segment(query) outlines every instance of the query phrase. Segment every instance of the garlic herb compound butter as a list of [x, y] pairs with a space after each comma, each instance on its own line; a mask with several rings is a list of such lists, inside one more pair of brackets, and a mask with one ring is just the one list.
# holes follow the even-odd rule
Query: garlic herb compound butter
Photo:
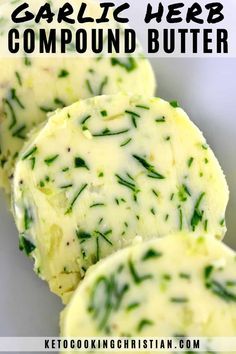
[[[235, 336], [236, 330], [236, 257], [234, 252], [210, 235], [194, 235], [190, 233], [182, 232], [160, 239], [150, 241], [122, 250], [93, 266], [75, 292], [70, 302], [62, 313], [61, 318], [61, 336], [66, 337], [99, 337], [108, 336], [115, 337], [119, 336], [126, 337], [214, 337]], [[205, 352], [212, 352], [209, 345]]]
[[56, 112], [42, 128], [39, 132], [34, 134], [19, 156], [16, 166], [13, 183], [13, 205], [16, 222], [20, 235], [21, 249], [35, 258], [35, 269], [39, 276], [48, 281], [52, 291], [61, 296], [66, 302], [90, 266], [119, 249], [129, 245], [140, 235], [143, 240], [163, 236], [176, 231], [186, 230], [199, 233], [209, 232], [217, 238], [222, 239], [226, 230], [224, 218], [228, 197], [228, 188], [221, 168], [198, 128], [192, 123], [177, 102], [167, 102], [159, 98], [132, 97], [122, 94], [111, 96], [102, 96], [81, 101]]
[[[106, 57], [100, 54], [89, 58], [78, 56], [62, 56], [36, 58], [27, 56], [17, 57], [0, 57], [1, 72], [0, 85], [0, 187], [5, 188], [9, 193], [9, 179], [11, 182], [13, 175], [13, 169], [20, 150], [24, 143], [30, 130], [46, 119], [47, 113], [71, 104], [78, 100], [93, 96], [123, 92], [139, 94], [153, 95], [156, 87], [154, 75], [149, 62], [138, 49], [134, 56], [129, 56], [125, 58], [114, 56]], [[1, 21], [0, 26], [1, 31], [0, 36], [6, 34], [9, 24], [9, 15], [17, 5], [13, 1], [0, 6]], [[101, 10], [97, 3], [86, 0], [89, 5], [88, 12], [94, 18]], [[31, 0], [30, 4], [32, 11], [42, 5], [39, 0]], [[82, 1], [72, 1], [75, 10], [80, 5]], [[29, 28], [30, 23], [24, 25]], [[58, 5], [64, 1], [58, 1]]]

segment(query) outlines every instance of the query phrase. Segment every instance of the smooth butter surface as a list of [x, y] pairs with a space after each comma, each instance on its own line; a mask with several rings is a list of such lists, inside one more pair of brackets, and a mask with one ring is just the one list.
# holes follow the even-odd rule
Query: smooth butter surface
[[[1, 69], [0, 88], [0, 186], [9, 192], [9, 182], [12, 178], [15, 161], [29, 131], [47, 118], [47, 112], [63, 107], [85, 98], [103, 94], [112, 94], [122, 92], [151, 95], [155, 93], [156, 84], [154, 74], [149, 61], [144, 58], [141, 51], [137, 48], [137, 52], [132, 56], [123, 59], [115, 56], [107, 57], [100, 55], [89, 58], [79, 56], [75, 57], [46, 57], [36, 58], [18, 57], [0, 58]], [[0, 24], [1, 36], [6, 34], [9, 26], [9, 15], [16, 7], [15, 2], [10, 2], [0, 7], [1, 22]], [[87, 14], [95, 18], [100, 14], [101, 10], [96, 2], [87, 0]], [[40, 0], [29, 1], [31, 11], [36, 11], [42, 4]], [[72, 0], [73, 8], [78, 10], [82, 1]], [[54, 7], [61, 5], [66, 2], [61, 0], [54, 3]], [[114, 22], [110, 22], [108, 26], [116, 28]], [[47, 27], [47, 22], [44, 27]]]
[[[61, 314], [61, 335], [67, 337], [112, 336], [157, 337], [184, 336], [188, 337], [235, 336], [236, 330], [236, 284], [235, 280], [236, 268], [236, 257], [234, 252], [210, 235], [198, 236], [184, 232], [175, 234], [171, 236], [151, 241], [123, 250], [91, 267], [83, 281], [74, 294], [69, 304]], [[205, 352], [211, 351], [209, 346]]]
[[30, 241], [26, 246], [35, 259], [35, 269], [41, 277], [48, 281], [52, 290], [67, 300], [90, 265], [119, 249], [131, 244], [140, 235], [143, 240], [162, 236], [180, 230], [188, 230], [200, 232], [209, 232], [219, 239], [223, 238], [226, 229], [224, 220], [225, 210], [228, 199], [228, 188], [220, 166], [199, 130], [192, 123], [182, 109], [159, 98], [151, 98], [131, 97], [122, 94], [113, 96], [103, 96], [81, 101], [56, 113], [22, 151], [16, 166], [13, 188], [13, 205], [16, 222], [22, 240]]

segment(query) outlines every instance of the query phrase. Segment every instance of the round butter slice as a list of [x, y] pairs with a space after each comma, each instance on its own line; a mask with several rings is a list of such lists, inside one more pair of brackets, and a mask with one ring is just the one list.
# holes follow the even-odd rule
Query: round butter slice
[[[30, 130], [47, 118], [47, 112], [72, 104], [78, 100], [98, 95], [124, 92], [138, 94], [154, 95], [156, 86], [154, 74], [149, 61], [144, 58], [141, 50], [137, 49], [133, 56], [122, 58], [116, 56], [104, 57], [100, 54], [91, 58], [83, 56], [72, 57], [68, 56], [45, 57], [37, 58], [20, 57], [0, 58], [1, 69], [0, 86], [0, 186], [10, 193], [10, 181], [13, 176], [13, 168], [19, 152]], [[16, 7], [15, 2], [8, 2], [0, 7], [1, 21], [0, 28], [3, 35], [8, 33], [9, 15]], [[86, 13], [96, 19], [102, 11], [96, 2], [86, 0], [88, 7]], [[30, 8], [36, 11], [43, 4], [40, 0], [30, 0]], [[75, 11], [80, 7], [82, 0], [71, 1]], [[57, 0], [58, 6], [66, 2]], [[110, 25], [111, 29], [116, 26], [112, 21]], [[91, 27], [96, 26], [92, 22]], [[49, 26], [46, 22], [45, 27]]]
[[198, 128], [192, 123], [182, 109], [178, 108], [176, 103], [169, 103], [159, 98], [132, 97], [122, 94], [112, 96], [102, 96], [81, 101], [57, 112], [31, 140], [21, 153], [17, 162], [13, 184], [13, 205], [16, 222], [23, 245], [30, 243], [30, 252], [35, 260], [35, 268], [41, 277], [48, 281], [52, 290], [67, 300], [87, 270], [89, 266], [119, 249], [129, 245], [140, 235], [143, 240], [162, 236], [179, 230], [189, 230], [197, 232], [209, 232], [219, 239], [223, 238], [226, 229], [224, 219], [225, 211], [228, 199], [228, 188], [221, 168]]
[[183, 232], [160, 239], [150, 241], [122, 250], [93, 266], [88, 272], [84, 280], [79, 286], [61, 316], [61, 336], [66, 337], [100, 337], [104, 336], [147, 337], [198, 337], [235, 336], [236, 330], [236, 256], [234, 252], [210, 235], [204, 236]]

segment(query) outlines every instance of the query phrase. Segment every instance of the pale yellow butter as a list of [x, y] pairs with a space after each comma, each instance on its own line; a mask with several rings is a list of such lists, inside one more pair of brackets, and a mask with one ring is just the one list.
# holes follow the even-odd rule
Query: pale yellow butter
[[186, 230], [204, 233], [209, 232], [217, 238], [222, 239], [226, 230], [224, 218], [228, 197], [228, 190], [224, 175], [216, 159], [199, 130], [189, 119], [182, 109], [178, 108], [176, 102], [169, 103], [159, 98], [132, 97], [122, 94], [112, 96], [102, 96], [81, 101], [54, 114], [39, 132], [35, 134], [20, 154], [16, 167], [13, 183], [13, 210], [23, 246], [35, 258], [35, 269], [41, 277], [49, 282], [51, 290], [61, 296], [66, 302], [89, 267], [99, 260], [128, 245], [152, 238], [160, 237], [179, 230]]

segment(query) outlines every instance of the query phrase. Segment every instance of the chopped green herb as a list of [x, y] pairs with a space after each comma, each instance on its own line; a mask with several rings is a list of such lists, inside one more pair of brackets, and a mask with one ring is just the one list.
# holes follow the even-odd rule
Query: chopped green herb
[[136, 105], [136, 108], [138, 108], [146, 110], [150, 110], [150, 107], [143, 105]]
[[155, 210], [156, 209], [152, 208], [150, 210], [153, 215], [155, 216], [156, 214]]
[[87, 121], [87, 120], [91, 118], [91, 115], [87, 115], [86, 117], [82, 119], [81, 124], [82, 125], [84, 125]]
[[33, 219], [30, 211], [28, 208], [25, 208], [24, 213], [24, 227], [25, 231], [30, 229]]
[[180, 106], [178, 102], [179, 101], [174, 100], [174, 101], [169, 102], [172, 107], [175, 108], [179, 108]]
[[139, 307], [140, 305], [141, 304], [137, 302], [133, 302], [135, 303], [130, 303], [132, 304], [128, 305], [126, 309], [128, 312], [133, 310]]
[[78, 239], [82, 240], [86, 240], [92, 238], [91, 234], [88, 233], [77, 229], [76, 231], [76, 235]]
[[192, 157], [190, 157], [187, 164], [189, 168], [190, 168], [194, 160], [194, 158]]
[[[98, 236], [102, 237], [106, 242], [112, 246], [113, 246], [113, 244], [106, 236], [111, 232], [106, 233], [108, 232], [103, 233], [99, 231], [95, 231], [95, 234]], [[109, 231], [111, 231], [110, 229]]]
[[130, 129], [126, 129], [119, 131], [117, 131], [113, 132], [108, 129], [103, 130], [101, 133], [97, 133], [93, 134], [93, 137], [101, 137], [112, 136], [119, 135], [127, 133]]
[[137, 270], [136, 270], [133, 262], [131, 261], [133, 260], [129, 260], [128, 264], [129, 270], [131, 274], [132, 278], [134, 282], [134, 283], [138, 285], [144, 281], [148, 280], [152, 278], [152, 275], [150, 274], [142, 275], [142, 276], [138, 274]]
[[154, 258], [160, 258], [163, 254], [160, 252], [153, 249], [150, 249], [143, 255], [142, 260], [144, 261]]
[[120, 177], [117, 173], [115, 176], [117, 177], [118, 181], [119, 184], [127, 188], [128, 188], [134, 192], [134, 198], [135, 202], [137, 199], [137, 195], [140, 191], [134, 182], [134, 179], [132, 178], [130, 178], [129, 174], [128, 176], [130, 180], [124, 179], [126, 178]]
[[108, 81], [108, 78], [107, 75], [101, 83], [98, 91], [98, 95], [102, 95], [105, 87], [107, 85]]
[[191, 198], [191, 194], [187, 186], [183, 184], [183, 186], [182, 184], [179, 188], [178, 196], [181, 202], [185, 202], [188, 198], [189, 195]]
[[154, 322], [150, 320], [146, 319], [142, 319], [139, 323], [137, 327], [137, 331], [140, 333], [143, 329], [144, 327], [151, 326], [155, 323]]
[[165, 123], [166, 122], [166, 118], [164, 117], [160, 118], [159, 118], [154, 121], [157, 123]]
[[75, 169], [76, 168], [84, 168], [88, 170], [89, 170], [89, 168], [85, 161], [85, 160], [80, 157], [75, 157], [74, 162]]
[[133, 155], [133, 159], [134, 157], [147, 171], [151, 174], [148, 174], [148, 177], [153, 178], [160, 179], [164, 179], [165, 177], [157, 172], [154, 167], [150, 164], [144, 159], [139, 156], [135, 155]]
[[108, 114], [106, 110], [104, 110], [99, 113], [104, 117], [108, 116]]
[[42, 112], [47, 113], [54, 111], [54, 109], [50, 107], [42, 106], [39, 107], [39, 108]]
[[19, 85], [22, 86], [22, 80], [19, 72], [16, 71], [15, 74]]
[[31, 156], [35, 153], [36, 153], [37, 149], [37, 148], [35, 145], [32, 149], [23, 155], [22, 160], [26, 160], [27, 158]]
[[81, 188], [76, 194], [71, 203], [65, 214], [66, 214], [66, 215], [71, 213], [73, 209], [73, 207], [78, 198], [87, 187], [89, 185], [85, 184], [81, 187]]
[[194, 232], [197, 226], [198, 226], [199, 222], [201, 222], [203, 217], [203, 211], [200, 211], [199, 208], [203, 198], [205, 195], [204, 191], [203, 193], [201, 193], [195, 205], [193, 214], [191, 219], [191, 223], [192, 229]]
[[[8, 99], [3, 99], [3, 103], [5, 108], [5, 105], [7, 105], [9, 109], [11, 117], [11, 121], [12, 120], [10, 125], [9, 126], [9, 130], [11, 130], [16, 124], [17, 120], [15, 112], [12, 105]], [[4, 113], [6, 113], [5, 109], [4, 109]]]
[[66, 184], [68, 185], [63, 185], [59, 188], [62, 189], [67, 189], [73, 187], [73, 184]]
[[44, 160], [45, 164], [49, 165], [48, 166], [52, 164], [54, 161], [58, 159], [59, 155], [58, 154], [47, 158]]
[[132, 140], [130, 137], [129, 139], [128, 139], [119, 146], [122, 147], [123, 147], [129, 144]]
[[31, 66], [32, 62], [31, 61], [27, 56], [25, 56], [24, 61], [25, 66]]
[[97, 204], [93, 204], [89, 207], [91, 208], [103, 206], [105, 206], [105, 204], [103, 203], [95, 203]]
[[68, 76], [69, 76], [69, 72], [67, 70], [63, 69], [62, 68], [58, 74], [58, 78], [64, 78]]
[[208, 227], [208, 220], [205, 220], [204, 225], [204, 231], [206, 231], [207, 233]]
[[36, 248], [34, 244], [33, 246], [33, 243], [28, 240], [22, 235], [21, 235], [19, 239], [19, 248], [22, 252], [23, 250], [28, 257], [35, 249]]
[[88, 90], [91, 95], [94, 95], [94, 92], [92, 88], [91, 84], [89, 80], [86, 80], [86, 85]]
[[22, 103], [18, 97], [16, 93], [16, 89], [12, 88], [10, 91], [11, 97], [11, 99], [16, 101], [20, 108], [25, 109], [25, 107]]
[[66, 106], [66, 103], [61, 100], [61, 99], [56, 97], [54, 100], [54, 103], [59, 106], [63, 108]]
[[12, 133], [12, 136], [15, 137], [20, 138], [18, 139], [24, 140], [26, 139], [26, 135], [22, 133], [25, 131], [26, 127], [26, 125], [24, 124], [21, 126], [18, 129]]
[[140, 118], [141, 117], [138, 113], [128, 110], [126, 110], [125, 113], [135, 117]]
[[137, 68], [137, 64], [135, 59], [133, 57], [129, 57], [125, 62], [125, 60], [121, 60], [117, 58], [112, 58], [111, 61], [111, 65], [114, 66], [118, 65], [119, 66], [123, 68], [128, 72], [130, 72], [136, 69]]

